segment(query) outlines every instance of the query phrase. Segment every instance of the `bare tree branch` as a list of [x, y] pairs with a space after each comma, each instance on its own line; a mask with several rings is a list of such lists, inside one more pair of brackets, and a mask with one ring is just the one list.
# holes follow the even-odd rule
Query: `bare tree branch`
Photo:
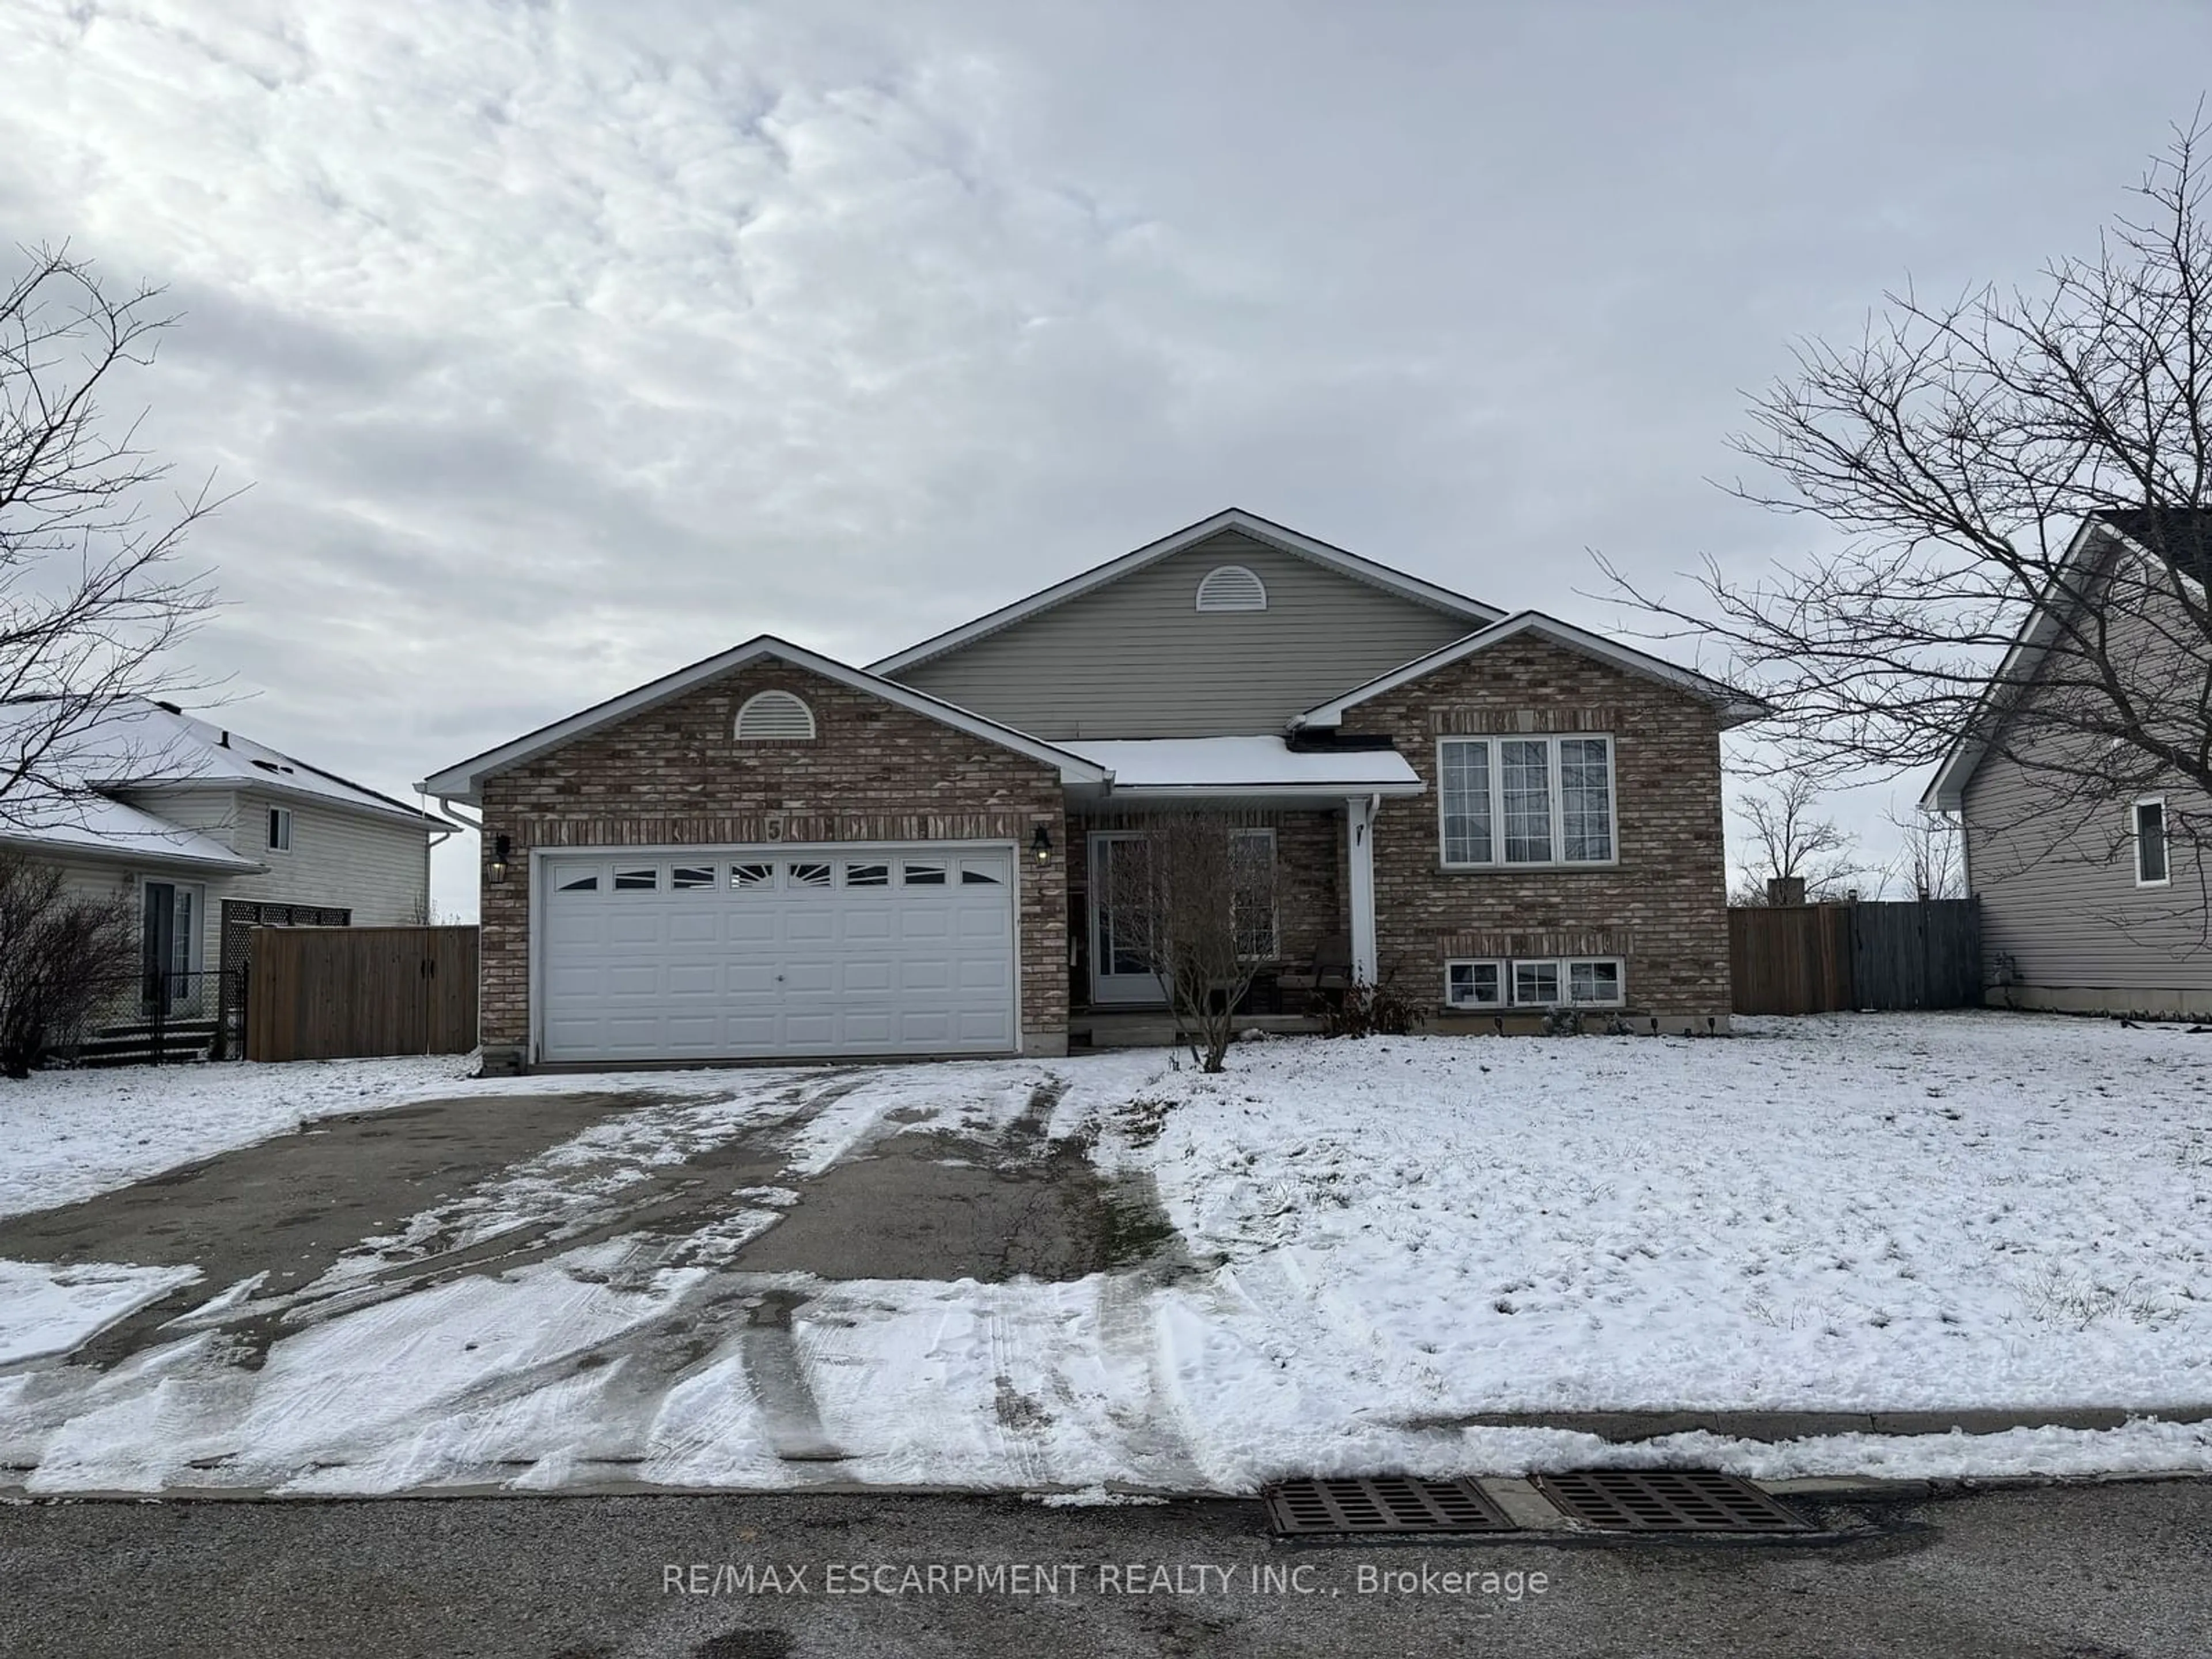
[[1754, 906], [1771, 903], [1770, 883], [1802, 883], [1804, 898], [1812, 902], [1838, 899], [1852, 890], [1869, 867], [1856, 859], [1856, 838], [1815, 811], [1820, 791], [1810, 774], [1800, 773], [1784, 777], [1778, 784], [1738, 795], [1736, 805], [1747, 832], [1743, 875], [1731, 903]]
[[[2118, 218], [2092, 257], [2053, 262], [2032, 291], [1989, 289], [1938, 301], [1905, 289], [1850, 346], [1808, 341], [1796, 348], [1795, 373], [1758, 397], [1735, 447], [1759, 471], [1729, 488], [1743, 501], [1820, 520], [1845, 537], [1840, 550], [1740, 584], [1708, 560], [1686, 601], [1649, 592], [1600, 557], [1614, 592], [1645, 614], [1647, 638], [1695, 639], [1727, 657], [1729, 674], [1775, 706], [1766, 769], [1832, 781], [1900, 774], [1936, 763], [1964, 733], [2030, 775], [2044, 811], [2081, 824], [2113, 822], [2111, 803], [2179, 781], [2212, 793], [2212, 245], [2199, 153], [2211, 131], [2199, 117], [2150, 167], [2138, 188], [2139, 215]], [[2185, 840], [2206, 829], [2177, 815], [2170, 833]]]
[[1164, 815], [1148, 821], [1129, 854], [1108, 860], [1108, 941], [1116, 953], [1130, 955], [1161, 981], [1195, 1062], [1203, 1072], [1218, 1073], [1233, 1035], [1233, 1013], [1256, 973], [1275, 954], [1275, 894], [1272, 837], [1245, 831], [1233, 817], [1216, 812], [1192, 811]]
[[[21, 249], [26, 268], [0, 291], [0, 827], [22, 827], [69, 816], [89, 794], [86, 745], [109, 715], [131, 700], [186, 690], [168, 653], [215, 602], [206, 573], [183, 568], [179, 559], [188, 533], [227, 500], [207, 482], [155, 513], [150, 503], [170, 471], [140, 446], [136, 420], [116, 426], [104, 417], [98, 397], [135, 368], [152, 366], [159, 335], [176, 322], [151, 287], [111, 294], [90, 263], [73, 258], [66, 246]], [[100, 754], [100, 769], [127, 769], [131, 757]]]

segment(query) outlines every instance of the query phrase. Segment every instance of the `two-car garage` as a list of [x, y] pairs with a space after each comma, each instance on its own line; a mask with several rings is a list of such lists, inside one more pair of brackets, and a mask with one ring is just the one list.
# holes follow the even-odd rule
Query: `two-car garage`
[[679, 852], [597, 848], [544, 852], [534, 872], [538, 1059], [550, 1063], [1011, 1052], [1018, 1046], [1015, 861], [1012, 846], [969, 842], [687, 848]]

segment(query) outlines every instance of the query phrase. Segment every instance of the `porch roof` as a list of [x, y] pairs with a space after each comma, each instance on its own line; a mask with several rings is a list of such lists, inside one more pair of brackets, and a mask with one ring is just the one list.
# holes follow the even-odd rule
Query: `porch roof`
[[1061, 746], [1111, 773], [1111, 783], [1104, 793], [1114, 798], [1306, 798], [1339, 803], [1351, 796], [1419, 794], [1425, 787], [1404, 756], [1389, 750], [1292, 750], [1281, 737], [1273, 735], [1118, 740], [1062, 740]]
[[258, 872], [267, 866], [236, 853], [212, 836], [180, 826], [129, 804], [95, 793], [71, 799], [50, 790], [30, 790], [9, 799], [9, 822], [0, 827], [0, 841], [25, 847], [52, 859], [86, 858], [243, 873]]

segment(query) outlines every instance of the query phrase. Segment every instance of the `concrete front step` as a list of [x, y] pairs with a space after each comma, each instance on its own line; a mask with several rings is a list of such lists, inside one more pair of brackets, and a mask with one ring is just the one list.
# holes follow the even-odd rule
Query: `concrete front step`
[[149, 1024], [110, 1027], [78, 1045], [73, 1058], [82, 1066], [105, 1066], [150, 1063], [159, 1058], [163, 1063], [204, 1059], [210, 1054], [218, 1031], [215, 1022], [204, 1020], [183, 1020], [167, 1024], [157, 1049], [154, 1028]]

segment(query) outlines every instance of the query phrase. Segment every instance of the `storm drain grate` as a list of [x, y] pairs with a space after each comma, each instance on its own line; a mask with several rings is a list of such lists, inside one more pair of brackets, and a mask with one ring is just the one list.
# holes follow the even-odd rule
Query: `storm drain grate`
[[1492, 1532], [1516, 1530], [1515, 1524], [1471, 1480], [1443, 1480], [1390, 1476], [1383, 1477], [1302, 1479], [1269, 1486], [1261, 1493], [1271, 1530], [1278, 1534], [1335, 1533]]
[[1542, 1494], [1565, 1514], [1595, 1528], [1612, 1531], [1767, 1533], [1808, 1530], [1810, 1523], [1751, 1483], [1716, 1471], [1668, 1469], [1606, 1469], [1536, 1475], [1533, 1480]]

